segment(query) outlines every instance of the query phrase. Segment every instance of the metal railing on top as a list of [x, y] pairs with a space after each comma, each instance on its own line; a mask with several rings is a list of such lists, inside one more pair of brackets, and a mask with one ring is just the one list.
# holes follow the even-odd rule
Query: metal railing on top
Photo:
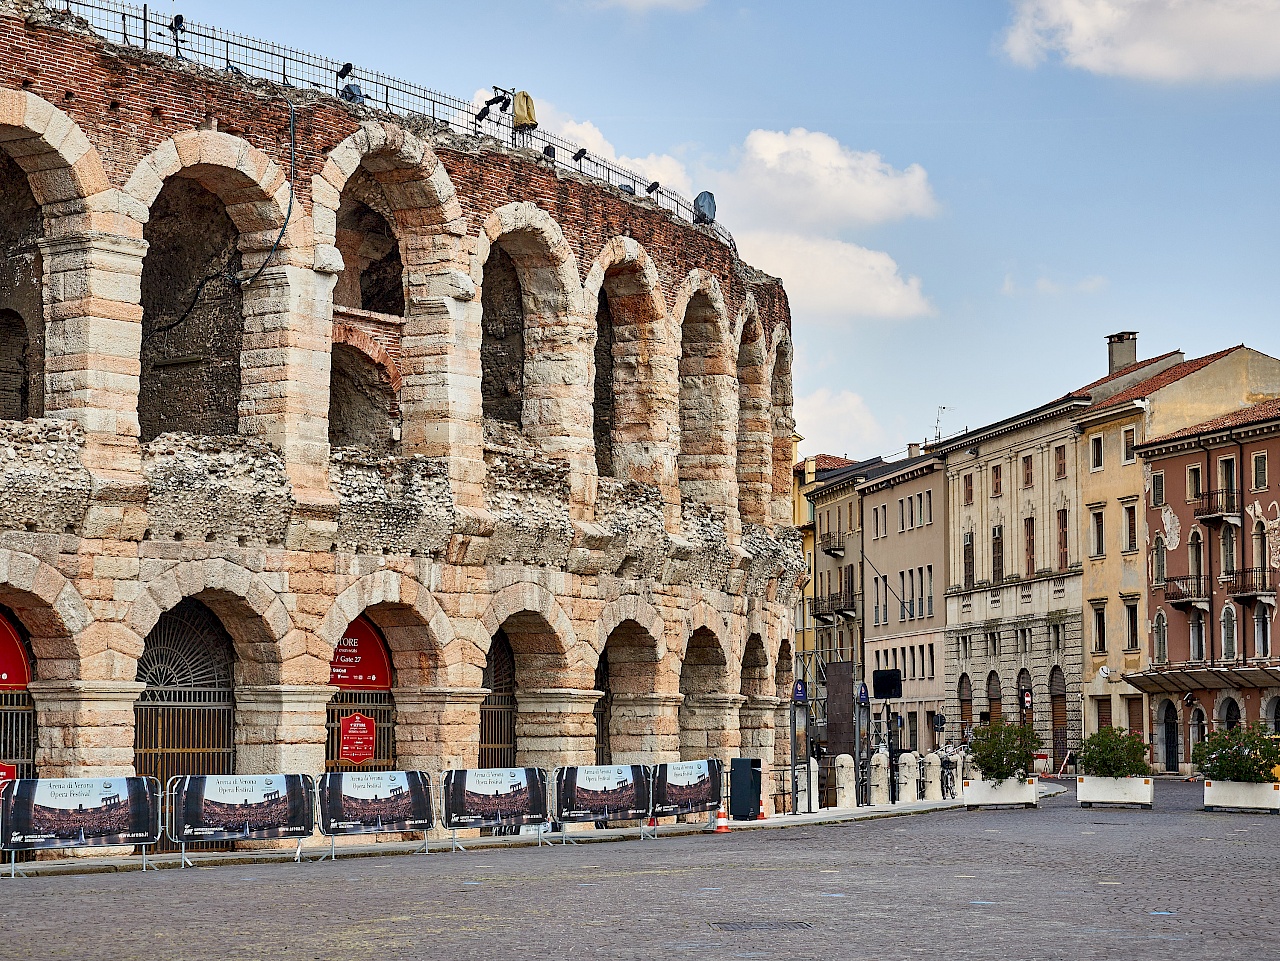
[[[643, 198], [650, 179], [643, 174], [581, 149], [577, 143], [543, 130], [515, 130], [513, 112], [492, 108], [484, 121], [476, 120], [477, 106], [471, 102], [377, 72], [354, 66], [347, 72], [339, 61], [184, 20], [180, 23], [144, 6], [112, 0], [61, 0], [61, 9], [83, 19], [94, 33], [108, 42], [166, 54], [232, 74], [270, 81], [285, 87], [309, 88], [403, 117], [430, 121], [464, 134], [488, 136], [514, 146], [538, 151], [557, 166], [608, 183]], [[690, 200], [661, 185], [647, 196], [658, 206], [691, 223], [701, 224], [737, 255], [736, 245], [730, 232], [717, 222], [700, 223]]]

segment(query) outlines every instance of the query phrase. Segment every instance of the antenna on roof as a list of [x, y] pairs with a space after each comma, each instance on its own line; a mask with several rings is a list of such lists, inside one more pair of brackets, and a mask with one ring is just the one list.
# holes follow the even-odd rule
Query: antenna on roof
[[935, 443], [940, 441], [940, 422], [943, 411], [948, 410], [948, 407], [940, 405], [937, 409], [937, 416], [935, 424]]

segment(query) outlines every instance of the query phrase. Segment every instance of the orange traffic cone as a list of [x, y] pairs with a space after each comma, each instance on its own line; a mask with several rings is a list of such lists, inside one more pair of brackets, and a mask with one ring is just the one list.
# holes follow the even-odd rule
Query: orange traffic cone
[[722, 800], [717, 813], [715, 830], [711, 833], [729, 833], [731, 832], [726, 811]]
[[758, 811], [757, 821], [767, 820], [765, 812], [765, 798], [762, 794]]

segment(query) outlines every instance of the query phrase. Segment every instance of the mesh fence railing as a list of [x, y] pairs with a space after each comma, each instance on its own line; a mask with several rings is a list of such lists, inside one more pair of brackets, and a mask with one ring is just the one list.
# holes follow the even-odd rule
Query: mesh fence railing
[[[692, 201], [660, 185], [649, 193], [650, 180], [640, 173], [592, 153], [565, 138], [540, 129], [516, 130], [512, 111], [493, 106], [484, 120], [477, 119], [478, 108], [472, 102], [366, 69], [302, 51], [158, 13], [145, 4], [141, 6], [116, 0], [58, 0], [56, 7], [84, 20], [95, 34], [108, 42], [162, 53], [233, 74], [271, 81], [286, 87], [312, 89], [404, 117], [431, 121], [464, 134], [488, 136], [512, 146], [539, 151], [557, 166], [586, 175], [642, 197], [647, 194], [654, 203], [692, 223], [698, 222]], [[737, 253], [731, 234], [717, 222], [706, 225], [714, 235]]]

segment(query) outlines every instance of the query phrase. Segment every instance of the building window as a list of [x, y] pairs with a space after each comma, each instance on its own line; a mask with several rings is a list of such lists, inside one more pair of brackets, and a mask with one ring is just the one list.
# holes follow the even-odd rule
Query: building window
[[1034, 482], [1034, 478], [1033, 459], [1031, 455], [1024, 455], [1022, 458], [1022, 487], [1027, 488], [1033, 487]]
[[1222, 571], [1224, 575], [1234, 574], [1237, 568], [1236, 559], [1236, 546], [1237, 542], [1235, 525], [1229, 523], [1224, 523], [1221, 537], [1222, 547]]
[[1223, 659], [1229, 661], [1235, 660], [1237, 651], [1236, 632], [1236, 619], [1233, 605], [1227, 604], [1224, 608], [1221, 618], [1221, 643]]
[[930, 643], [928, 646], [928, 677], [931, 679], [935, 678], [935, 653], [934, 644]]
[[1091, 512], [1092, 550], [1092, 556], [1101, 557], [1105, 555], [1105, 531], [1103, 510], [1097, 509]]
[[877, 539], [881, 536], [880, 527], [880, 520], [879, 513], [877, 508], [873, 508], [872, 512], [873, 514], [873, 539]]
[[1202, 612], [1196, 609], [1191, 612], [1189, 622], [1189, 643], [1190, 659], [1194, 661], [1204, 661], [1205, 651], [1204, 622]]
[[1123, 451], [1122, 462], [1126, 464], [1131, 464], [1135, 462], [1136, 428], [1131, 427], [1124, 429], [1122, 433], [1123, 443]]
[[931, 618], [934, 614], [934, 585], [933, 566], [928, 564], [927, 569], [927, 600], [928, 608], [927, 613]]
[[1131, 504], [1124, 507], [1125, 525], [1125, 551], [1130, 552], [1136, 551], [1138, 547], [1137, 518], [1136, 505]]
[[992, 528], [992, 538], [991, 542], [992, 556], [992, 575], [993, 583], [998, 584], [1004, 580], [1003, 526], [999, 525]]
[[1252, 459], [1253, 469], [1253, 490], [1262, 490], [1266, 489], [1268, 485], [1267, 468], [1267, 454], [1264, 452], [1254, 454]]
[[926, 515], [926, 524], [933, 524], [932, 493], [931, 489], [924, 492]]
[[906, 527], [905, 520], [905, 505], [903, 499], [900, 498], [898, 502], [899, 510], [899, 532], [905, 531]]
[[1054, 624], [1050, 626], [1050, 648], [1051, 652], [1061, 652], [1062, 648], [1062, 624]]
[[975, 565], [973, 532], [965, 532], [963, 543], [963, 581], [965, 589], [973, 589], [975, 582]]
[[1234, 457], [1225, 457], [1219, 459], [1219, 471], [1220, 489], [1224, 491], [1234, 492], [1236, 489], [1236, 463]]
[[972, 505], [974, 501], [973, 473], [963, 475], [963, 501], [964, 505]]
[[1187, 485], [1186, 496], [1188, 501], [1199, 500], [1202, 494], [1202, 474], [1200, 465], [1190, 465], [1187, 469]]
[[1065, 445], [1059, 445], [1054, 447], [1055, 467], [1055, 478], [1064, 480], [1067, 476], [1067, 449]]
[[1157, 612], [1153, 626], [1154, 644], [1154, 658], [1157, 663], [1166, 663], [1168, 658], [1167, 620], [1163, 612]]
[[1157, 508], [1164, 506], [1165, 502], [1164, 477], [1163, 471], [1158, 473], [1153, 473], [1151, 479], [1151, 499], [1152, 507]]
[[1254, 638], [1255, 656], [1259, 658], [1267, 658], [1271, 657], [1270, 648], [1270, 631], [1269, 608], [1264, 604], [1258, 604], [1255, 614]]
[[914, 619], [916, 615], [916, 578], [914, 569], [907, 571], [907, 581], [908, 589], [907, 596], [908, 600], [907, 605], [907, 614], [909, 619]]
[[1091, 454], [1090, 461], [1091, 471], [1095, 471], [1102, 470], [1104, 465], [1104, 452], [1103, 435], [1097, 434], [1091, 438], [1090, 448]]
[[1125, 602], [1126, 618], [1126, 650], [1137, 650], [1139, 646], [1139, 625], [1138, 606], [1136, 602]]
[[1058, 562], [1058, 571], [1066, 571], [1069, 565], [1068, 536], [1068, 509], [1060, 509], [1057, 513], [1058, 528], [1057, 532]]
[[998, 464], [994, 464], [991, 468], [991, 496], [996, 497], [1001, 496], [1002, 490], [1002, 465]]
[[1034, 575], [1035, 571], [1035, 521], [1033, 517], [1024, 518], [1024, 574], [1029, 577]]
[[1106, 617], [1105, 604], [1096, 604], [1093, 608], [1094, 640], [1093, 651], [1097, 653], [1106, 653]]
[[924, 526], [925, 522], [925, 514], [924, 495], [922, 491], [916, 495], [916, 517], [918, 526]]
[[916, 514], [914, 500], [911, 496], [906, 498], [907, 520], [907, 530], [915, 529], [916, 523]]
[[873, 615], [873, 625], [878, 626], [880, 622], [880, 583], [878, 577], [873, 577], [873, 594], [874, 598]]
[[1156, 585], [1165, 584], [1167, 568], [1167, 558], [1166, 545], [1162, 536], [1156, 536], [1153, 552], [1153, 580]]
[[899, 575], [900, 579], [899, 602], [900, 609], [899, 616], [899, 622], [906, 621], [907, 612], [906, 599], [906, 575], [904, 571], [900, 571]]

